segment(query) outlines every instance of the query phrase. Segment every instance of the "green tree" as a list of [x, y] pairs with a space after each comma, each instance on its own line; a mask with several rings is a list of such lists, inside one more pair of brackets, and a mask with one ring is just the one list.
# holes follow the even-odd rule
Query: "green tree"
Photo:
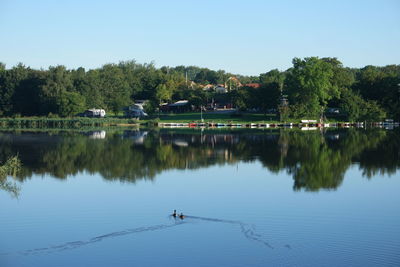
[[26, 67], [21, 63], [7, 71], [4, 64], [1, 65], [0, 72], [0, 115], [10, 115], [17, 112], [15, 102], [15, 96], [16, 92], [22, 90], [21, 85], [25, 79], [27, 79], [31, 71], [30, 69]]
[[156, 92], [155, 96], [157, 100], [158, 99], [161, 104], [162, 101], [166, 101], [171, 100], [172, 94], [172, 90], [165, 84], [159, 84], [156, 88]]
[[362, 111], [361, 109], [364, 101], [361, 96], [358, 95], [352, 92], [351, 90], [347, 89], [342, 92], [340, 107], [341, 111], [345, 113], [347, 116], [348, 120], [353, 121], [357, 121], [362, 115]]
[[293, 58], [293, 67], [288, 72], [285, 86], [289, 96], [291, 103], [295, 104], [298, 111], [296, 115], [299, 116], [317, 116], [321, 114], [325, 108], [329, 100], [335, 97], [339, 97], [339, 92], [338, 87], [331, 83], [334, 73], [332, 65], [316, 57], [310, 57], [305, 59]]
[[250, 94], [248, 90], [244, 89], [240, 89], [232, 91], [231, 92], [231, 96], [233, 103], [235, 107], [242, 111], [244, 111], [248, 108], [250, 108]]
[[41, 88], [45, 83], [47, 75], [46, 71], [29, 70], [26, 77], [19, 83], [15, 90], [14, 94], [12, 98], [13, 104], [13, 114], [20, 114], [25, 116], [42, 115], [46, 115], [48, 114], [43, 112], [43, 99], [41, 96]]
[[371, 100], [367, 101], [364, 101], [363, 105], [362, 106], [362, 115], [360, 116], [360, 120], [363, 121], [382, 121], [386, 116], [386, 112], [378, 105], [376, 101], [372, 101]]
[[79, 90], [84, 97], [87, 108], [106, 108], [105, 102], [104, 98], [105, 98], [104, 92], [102, 90], [102, 84], [100, 76], [100, 70], [89, 70], [85, 75], [85, 77], [79, 85], [75, 87]]
[[123, 72], [117, 65], [111, 64], [107, 64], [102, 67], [100, 71], [100, 77], [101, 83], [100, 85], [104, 100], [107, 109], [112, 110], [116, 115], [124, 107], [131, 103], [131, 91], [127, 82], [124, 77]]
[[383, 119], [386, 115], [383, 109], [378, 105], [376, 101], [369, 100], [369, 101], [364, 100], [361, 96], [355, 93], [350, 90], [344, 90], [342, 94], [341, 102], [340, 106], [341, 110], [345, 113], [350, 121], [379, 121]]
[[262, 111], [266, 114], [266, 113], [268, 109], [277, 109], [278, 106], [279, 98], [281, 95], [281, 91], [280, 84], [276, 82], [269, 82], [271, 83], [266, 83], [261, 85], [257, 90], [256, 88], [256, 95], [255, 93], [257, 106], [260, 107]]
[[400, 65], [389, 65], [384, 67], [366, 66], [359, 71], [357, 77], [357, 81], [354, 86], [353, 89], [361, 94], [364, 99], [375, 101], [380, 106], [389, 114], [398, 120], [400, 119]]
[[46, 114], [51, 113], [60, 114], [60, 109], [59, 104], [63, 94], [70, 91], [73, 91], [74, 89], [71, 77], [71, 73], [67, 70], [65, 66], [58, 66], [54, 67], [50, 67], [45, 78], [44, 84], [40, 86], [41, 110], [41, 114]]
[[85, 104], [84, 99], [79, 93], [75, 92], [66, 92], [66, 91], [62, 93], [58, 99], [59, 113], [59, 115], [66, 117], [67, 116], [71, 116], [75, 115], [80, 112], [82, 112], [85, 108]]
[[279, 85], [279, 89], [282, 90], [284, 84], [285, 78], [285, 73], [281, 72], [277, 69], [274, 69], [264, 74], [260, 74], [259, 79], [261, 84], [268, 84], [275, 83]]

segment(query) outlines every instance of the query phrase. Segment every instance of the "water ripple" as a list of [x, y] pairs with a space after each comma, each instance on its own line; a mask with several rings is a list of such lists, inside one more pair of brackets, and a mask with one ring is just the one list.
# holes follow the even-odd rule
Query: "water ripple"
[[[227, 220], [215, 218], [210, 218], [194, 216], [185, 216], [185, 219], [183, 220], [177, 218], [173, 224], [165, 224], [134, 228], [109, 233], [93, 237], [87, 240], [81, 241], [72, 241], [57, 245], [46, 247], [25, 250], [17, 252], [18, 254], [27, 255], [58, 252], [67, 250], [76, 249], [84, 246], [103, 241], [106, 239], [138, 233], [150, 231], [154, 231], [166, 229], [178, 226], [185, 224], [190, 223], [195, 220], [200, 221], [219, 223], [231, 224], [239, 226], [242, 233], [246, 239], [257, 242], [271, 249], [275, 248], [269, 244], [263, 236], [256, 232], [255, 226], [239, 221]], [[11, 253], [0, 253], [2, 255], [13, 254]], [[286, 245], [286, 248], [291, 248], [290, 245]]]

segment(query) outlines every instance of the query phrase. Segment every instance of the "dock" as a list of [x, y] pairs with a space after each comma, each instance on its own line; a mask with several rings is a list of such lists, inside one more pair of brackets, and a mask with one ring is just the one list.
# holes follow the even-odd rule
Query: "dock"
[[[312, 120], [303, 120], [299, 123], [286, 122], [280, 123], [240, 123], [230, 122], [226, 123], [204, 122], [191, 122], [187, 123], [175, 122], [158, 122], [157, 125], [158, 127], [167, 128], [253, 128], [257, 129], [274, 128], [298, 128], [302, 130], [314, 130], [324, 128], [362, 128], [366, 127], [365, 122], [351, 122], [329, 123], [320, 123], [316, 121]], [[392, 129], [392, 128], [399, 127], [399, 122], [394, 122], [389, 124], [381, 122], [374, 122], [367, 125], [373, 127]]]

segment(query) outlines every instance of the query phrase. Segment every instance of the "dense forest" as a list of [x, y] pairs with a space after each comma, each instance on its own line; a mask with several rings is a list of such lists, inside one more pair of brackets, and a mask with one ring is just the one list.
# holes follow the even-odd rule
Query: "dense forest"
[[[136, 100], [148, 100], [145, 111], [154, 112], [159, 108], [159, 104], [184, 99], [188, 100], [193, 108], [198, 109], [217, 99], [227, 99], [239, 110], [265, 113], [275, 109], [283, 118], [320, 117], [332, 108], [339, 110], [344, 119], [353, 121], [358, 120], [381, 120], [388, 117], [399, 121], [400, 115], [400, 65], [390, 65], [382, 67], [368, 66], [361, 68], [346, 68], [337, 58], [326, 58], [310, 57], [305, 59], [294, 58], [292, 67], [284, 71], [275, 69], [256, 76], [245, 76], [228, 73], [222, 70], [217, 71], [193, 66], [161, 67], [157, 68], [152, 64], [140, 64], [134, 61], [124, 61], [117, 64], [106, 64], [100, 68], [88, 70], [81, 68], [69, 70], [64, 66], [50, 67], [46, 70], [33, 69], [22, 64], [9, 68], [0, 63], [0, 116], [5, 117], [32, 116], [57, 116], [66, 117], [73, 116], [89, 108], [101, 108], [116, 114]], [[221, 94], [212, 89], [219, 85], [225, 87], [227, 92]], [[288, 105], [281, 105], [283, 96], [288, 100]]]

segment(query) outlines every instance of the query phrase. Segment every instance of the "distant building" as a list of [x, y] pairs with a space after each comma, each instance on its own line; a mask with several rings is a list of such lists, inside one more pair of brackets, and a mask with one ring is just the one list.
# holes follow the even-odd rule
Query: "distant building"
[[167, 103], [161, 103], [159, 106], [159, 107], [162, 112], [166, 112], [169, 111], [168, 105], [170, 104]]
[[237, 89], [243, 86], [241, 83], [236, 77], [232, 76], [230, 77], [225, 81], [224, 86], [225, 88], [229, 89], [230, 92], [233, 89]]
[[188, 100], [180, 100], [170, 104], [166, 103], [164, 103], [160, 104], [160, 110], [163, 112], [173, 112], [177, 113], [189, 111], [191, 110], [191, 105], [190, 105]]
[[190, 81], [188, 85], [191, 89], [193, 89], [197, 87], [198, 86], [194, 81]]
[[204, 91], [210, 91], [214, 90], [214, 85], [210, 84], [208, 84], [206, 85], [202, 88]]
[[229, 90], [222, 85], [219, 85], [214, 88], [214, 89], [216, 93], [227, 93], [228, 91]]
[[262, 85], [259, 83], [250, 83], [242, 85], [245, 87], [251, 87], [256, 89], [260, 87]]
[[102, 117], [102, 118], [106, 116], [106, 113], [104, 109], [98, 109], [92, 108], [94, 109], [89, 109], [84, 112], [83, 115], [85, 117]]
[[[125, 114], [127, 117], [131, 117], [138, 118], [148, 116], [148, 114], [144, 111], [143, 104], [137, 103], [133, 104], [135, 105], [130, 106], [125, 110]], [[142, 103], [144, 103], [143, 101]]]
[[189, 111], [191, 108], [188, 100], [180, 100], [168, 105], [168, 111], [175, 112], [182, 112]]

